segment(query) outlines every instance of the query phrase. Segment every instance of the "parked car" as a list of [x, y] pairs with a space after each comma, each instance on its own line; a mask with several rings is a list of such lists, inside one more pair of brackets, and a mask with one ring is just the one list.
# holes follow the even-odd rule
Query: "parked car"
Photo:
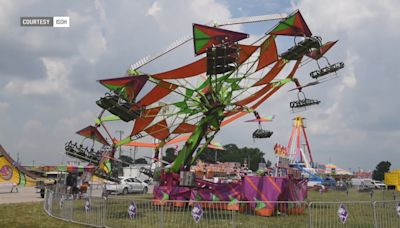
[[371, 182], [374, 186], [375, 189], [386, 189], [387, 187], [385, 183], [384, 185], [384, 183], [380, 181], [372, 180]]
[[135, 178], [125, 177], [127, 178], [119, 178], [121, 183], [117, 183], [111, 182], [107, 184], [106, 185], [106, 191], [109, 193], [121, 194], [136, 193], [142, 193], [144, 194], [148, 192], [148, 184], [139, 180]]

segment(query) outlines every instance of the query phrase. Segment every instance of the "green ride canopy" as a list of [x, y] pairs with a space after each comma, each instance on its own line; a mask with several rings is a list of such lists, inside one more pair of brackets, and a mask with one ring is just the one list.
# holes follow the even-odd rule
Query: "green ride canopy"
[[212, 27], [197, 24], [193, 24], [193, 36], [195, 52], [196, 56], [206, 52], [205, 51], [211, 46], [223, 43], [233, 43], [248, 37], [248, 34]]

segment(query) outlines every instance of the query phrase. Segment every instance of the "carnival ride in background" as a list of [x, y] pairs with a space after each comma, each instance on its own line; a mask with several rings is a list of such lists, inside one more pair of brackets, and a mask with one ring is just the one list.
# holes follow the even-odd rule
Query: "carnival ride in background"
[[316, 164], [313, 158], [310, 143], [306, 131], [305, 119], [301, 116], [296, 116], [293, 120], [293, 124], [287, 147], [279, 144], [275, 144], [274, 149], [277, 160], [276, 163], [275, 175], [288, 175], [285, 173], [290, 167], [298, 170], [302, 178], [306, 178], [308, 181], [308, 187], [320, 186], [324, 185], [328, 185], [327, 181], [332, 182], [332, 178], [327, 179], [322, 177], [317, 173]]
[[[254, 113], [256, 119], [250, 121], [259, 122], [259, 127], [253, 134], [253, 138], [270, 138], [273, 132], [261, 129], [261, 122], [273, 120], [270, 118], [261, 118], [256, 109], [288, 82], [294, 82], [298, 91], [298, 99], [290, 103], [290, 108], [296, 112], [320, 103], [320, 101], [306, 98], [303, 89], [320, 83], [329, 79], [329, 75], [344, 67], [344, 63], [330, 64], [327, 60], [327, 65], [321, 68], [318, 62], [324, 55], [337, 41], [322, 43], [321, 37], [313, 36], [299, 10], [287, 16], [282, 14], [234, 19], [218, 23], [214, 22], [212, 26], [193, 24], [193, 34], [175, 42], [161, 53], [144, 58], [129, 68], [125, 76], [121, 77], [99, 80], [100, 84], [110, 90], [95, 103], [102, 109], [94, 124], [76, 132], [81, 135], [94, 141], [87, 149], [72, 142], [66, 143], [66, 154], [84, 160], [98, 167], [95, 174], [111, 179], [112, 164], [119, 161], [115, 157], [116, 148], [123, 146], [132, 146], [154, 148], [154, 158], [159, 159], [160, 148], [180, 142], [185, 142], [171, 166], [162, 172], [160, 184], [154, 191], [154, 199], [162, 200], [168, 194], [168, 199], [237, 200], [261, 201], [270, 209], [274, 205], [269, 201], [280, 198], [287, 200], [294, 200], [302, 198], [304, 194], [296, 198], [290, 191], [297, 189], [293, 184], [303, 181], [280, 176], [246, 177], [239, 183], [210, 183], [204, 180], [197, 179], [188, 171], [222, 127], [249, 113]], [[193, 40], [196, 61], [175, 69], [159, 73], [146, 73], [141, 71], [142, 66], [155, 62], [161, 57], [190, 41]], [[252, 23], [273, 20], [280, 20], [274, 27], [250, 45], [238, 43], [250, 36], [245, 33], [221, 29], [222, 26], [237, 24]], [[106, 125], [112, 121], [123, 121], [133, 125], [129, 137], [119, 140], [112, 136]], [[298, 69], [311, 60], [317, 60], [318, 69], [310, 74], [313, 81], [302, 86], [295, 76]], [[279, 42], [283, 36], [294, 37], [294, 46], [278, 55], [278, 47], [283, 47], [286, 42]], [[94, 151], [95, 140], [103, 145], [100, 150]], [[99, 132], [101, 127], [107, 135], [108, 140]], [[273, 197], [268, 200], [262, 197], [266, 195]], [[301, 153], [304, 162], [306, 157]]]
[[0, 184], [7, 183], [8, 183], [20, 186], [35, 186], [36, 183], [35, 180], [37, 177], [36, 175], [32, 173], [27, 170], [17, 162], [16, 163], [1, 145], [0, 146]]
[[[291, 164], [298, 164], [304, 167], [309, 169], [313, 167], [314, 162], [312, 156], [310, 144], [305, 129], [306, 127], [304, 123], [305, 118], [299, 116], [294, 117], [294, 122], [288, 144], [289, 159]], [[304, 148], [301, 147], [304, 146]]]

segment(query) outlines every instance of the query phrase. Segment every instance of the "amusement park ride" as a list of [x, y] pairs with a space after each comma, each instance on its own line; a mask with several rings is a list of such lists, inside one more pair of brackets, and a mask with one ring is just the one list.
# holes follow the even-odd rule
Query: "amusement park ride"
[[[291, 133], [288, 145], [288, 153], [291, 164], [298, 164], [303, 166], [307, 168], [311, 168], [314, 162], [313, 159], [309, 142], [305, 129], [304, 118], [300, 116], [294, 117], [294, 122]], [[304, 146], [304, 148], [301, 147]]]
[[[295, 112], [320, 103], [320, 101], [306, 98], [303, 89], [329, 79], [329, 74], [334, 73], [344, 67], [344, 63], [329, 64], [321, 68], [318, 62], [325, 54], [337, 41], [323, 43], [320, 37], [313, 35], [298, 10], [287, 16], [283, 14], [234, 19], [218, 23], [213, 21], [212, 26], [193, 24], [193, 36], [187, 36], [175, 42], [163, 52], [147, 57], [132, 65], [123, 77], [99, 80], [99, 83], [109, 89], [105, 96], [100, 98], [96, 103], [102, 109], [94, 124], [76, 132], [83, 137], [93, 139], [90, 149], [83, 149], [71, 142], [66, 145], [66, 154], [94, 164], [97, 168], [96, 174], [112, 180], [112, 162], [119, 162], [114, 156], [116, 149], [121, 146], [154, 147], [156, 160], [160, 148], [180, 142], [185, 142], [171, 166], [163, 171], [159, 188], [155, 188], [155, 200], [169, 192], [169, 199], [182, 199], [182, 194], [173, 198], [174, 191], [181, 192], [185, 189], [191, 190], [193, 196], [184, 196], [207, 199], [204, 194], [226, 187], [209, 183], [203, 180], [196, 179], [189, 185], [182, 186], [180, 178], [185, 177], [198, 158], [222, 127], [249, 113], [254, 113], [255, 119], [247, 122], [259, 122], [259, 127], [253, 134], [253, 138], [270, 138], [273, 132], [262, 129], [261, 122], [271, 121], [273, 117], [263, 118], [256, 111], [266, 100], [287, 83], [294, 82], [298, 91], [298, 99], [290, 103], [290, 108]], [[151, 63], [155, 63], [164, 55], [187, 43], [193, 39], [196, 61], [175, 69], [159, 73], [142, 72], [140, 68]], [[270, 31], [249, 46], [238, 42], [249, 37], [246, 33], [232, 31], [220, 28], [225, 25], [252, 23], [273, 20], [280, 20]], [[289, 142], [290, 162], [301, 161], [308, 166], [312, 161], [311, 153], [306, 139], [309, 159], [303, 150], [299, 149], [299, 141], [295, 141], [301, 132], [306, 137], [301, 117], [292, 132], [293, 143]], [[317, 61], [318, 70], [311, 72], [310, 76], [314, 81], [302, 86], [294, 76], [307, 57]], [[110, 133], [106, 125], [111, 121], [123, 121], [133, 126], [128, 137], [118, 141]], [[277, 49], [283, 36], [295, 37], [295, 45], [279, 55]], [[261, 177], [257, 180], [247, 177], [237, 186], [251, 186], [257, 181], [266, 181]], [[104, 146], [96, 152], [93, 148], [94, 140]], [[274, 179], [274, 183], [283, 189], [285, 181]], [[243, 200], [253, 200], [258, 197], [252, 196], [241, 196]], [[228, 200], [234, 195], [224, 196], [219, 195], [220, 200]], [[100, 128], [108, 135], [108, 140], [101, 135]], [[198, 186], [208, 186], [202, 193]]]
[[264, 122], [268, 122], [273, 120], [275, 116], [267, 117], [261, 117], [257, 111], [255, 111], [253, 112], [256, 118], [254, 119], [248, 120], [244, 122], [258, 122], [258, 129], [255, 130], [252, 135], [253, 139], [259, 138], [257, 139], [264, 138], [269, 138], [271, 137], [273, 133], [272, 131], [264, 130], [262, 127], [261, 123]]

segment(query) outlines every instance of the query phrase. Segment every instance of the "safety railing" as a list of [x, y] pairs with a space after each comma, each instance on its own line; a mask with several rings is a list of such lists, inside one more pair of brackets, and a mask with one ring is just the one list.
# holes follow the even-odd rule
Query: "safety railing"
[[244, 227], [248, 228], [253, 227], [369, 227], [400, 227], [400, 201], [373, 201], [317, 202], [291, 202], [281, 201], [277, 202], [267, 201], [242, 202], [236, 201], [227, 202], [215, 201], [174, 201], [168, 200], [164, 201], [147, 199], [142, 199], [136, 195], [126, 196], [112, 196], [107, 198], [95, 197], [80, 199], [74, 199], [70, 196], [47, 190], [45, 196], [43, 207], [50, 216], [67, 221], [97, 227], [180, 227]]
[[309, 227], [313, 227], [317, 228], [322, 227], [356, 227], [374, 227], [374, 217], [373, 206], [372, 202], [368, 201], [345, 201], [343, 202], [313, 202], [309, 203]]
[[400, 227], [400, 201], [377, 201], [373, 203], [374, 213], [375, 227], [377, 228], [396, 227]]

